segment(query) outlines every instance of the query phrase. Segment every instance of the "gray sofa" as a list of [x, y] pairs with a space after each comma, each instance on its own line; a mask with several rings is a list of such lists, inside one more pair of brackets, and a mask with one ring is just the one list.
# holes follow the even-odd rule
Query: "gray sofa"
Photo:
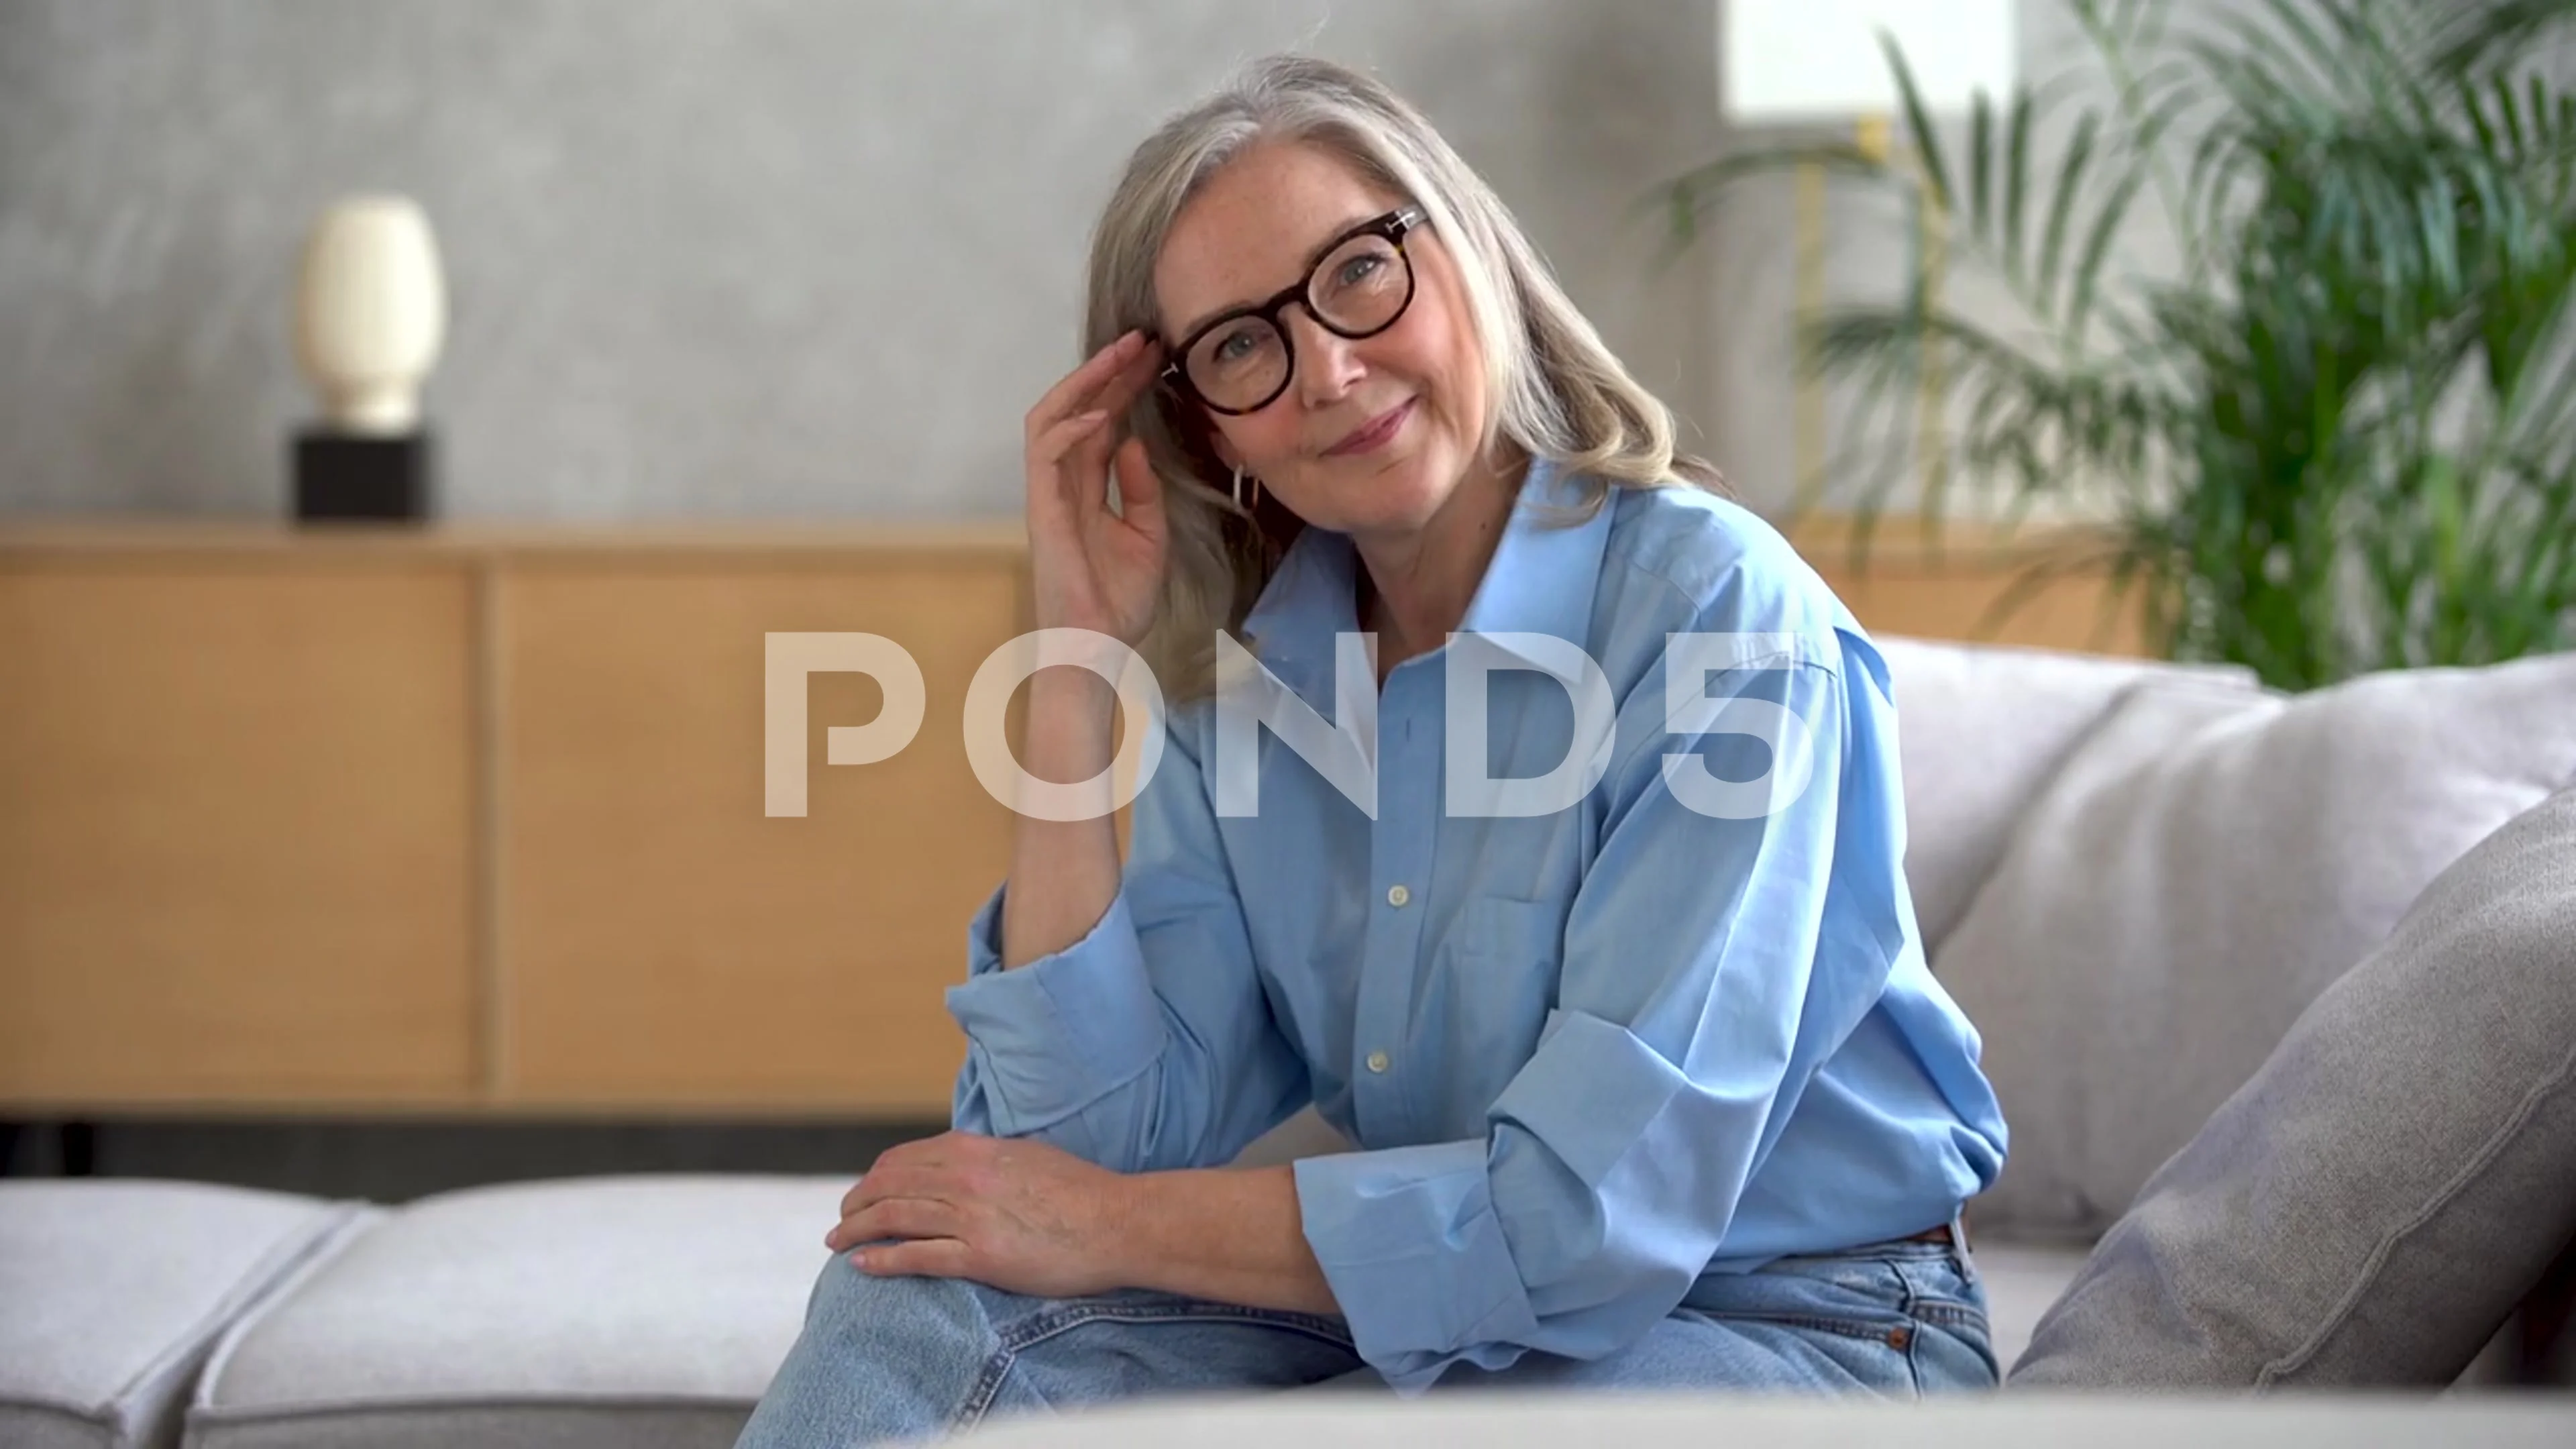
[[[1988, 1405], [1981, 1443], [2039, 1433], [2066, 1391], [2468, 1383], [2550, 1364], [2508, 1317], [2576, 1229], [2576, 656], [2390, 675], [2287, 700], [2227, 671], [1886, 638], [1901, 718], [1913, 894], [1937, 973], [1974, 1016], [2014, 1128], [2013, 1161], [1969, 1216], [2014, 1391]], [[153, 1180], [0, 1182], [0, 1444], [15, 1446], [727, 1445], [796, 1334], [844, 1176], [587, 1178], [472, 1189], [393, 1207]], [[1865, 1409], [1789, 1409], [1713, 1399], [1661, 1404], [1636, 1421], [1650, 1437], [1728, 1415], [1785, 1414], [1784, 1440], [1855, 1442], [1895, 1430]], [[2341, 1440], [2422, 1432], [2416, 1414], [2354, 1415], [2312, 1407], [2209, 1406], [2213, 1434], [2271, 1442], [2304, 1424]], [[2538, 1443], [2576, 1427], [2575, 1396], [2443, 1402], [2444, 1435]], [[1311, 1117], [1291, 1121], [1245, 1155], [1260, 1162], [1340, 1147]], [[1201, 1404], [1130, 1422], [1198, 1434], [1263, 1408]], [[2113, 1442], [2143, 1421], [2094, 1404], [2054, 1425]], [[1359, 1435], [1367, 1410], [1307, 1405], [1276, 1412], [1323, 1416]]]

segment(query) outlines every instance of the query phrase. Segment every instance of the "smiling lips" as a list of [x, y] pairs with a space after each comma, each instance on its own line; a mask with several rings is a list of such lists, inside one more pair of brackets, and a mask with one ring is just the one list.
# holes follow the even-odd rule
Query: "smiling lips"
[[1374, 450], [1392, 439], [1410, 416], [1416, 404], [1417, 399], [1408, 399], [1403, 403], [1378, 416], [1351, 433], [1325, 451], [1326, 456], [1340, 457], [1360, 455]]

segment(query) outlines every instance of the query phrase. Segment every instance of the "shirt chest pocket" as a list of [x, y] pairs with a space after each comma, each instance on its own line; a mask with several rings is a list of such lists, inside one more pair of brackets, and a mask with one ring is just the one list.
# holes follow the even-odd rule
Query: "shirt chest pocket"
[[1562, 966], [1563, 908], [1556, 903], [1480, 896], [1465, 903], [1430, 964], [1415, 1021], [1415, 1041], [1438, 1052], [1450, 1069], [1440, 1074], [1465, 1089], [1480, 1110], [1529, 1058], [1556, 997]]

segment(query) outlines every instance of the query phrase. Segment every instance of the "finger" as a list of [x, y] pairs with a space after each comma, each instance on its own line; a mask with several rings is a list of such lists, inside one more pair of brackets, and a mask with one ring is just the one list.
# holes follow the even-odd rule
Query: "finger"
[[877, 1174], [889, 1168], [898, 1168], [921, 1163], [936, 1137], [903, 1141], [881, 1151], [873, 1158], [863, 1177]]
[[[1106, 470], [1109, 455], [1138, 400], [1153, 384], [1160, 371], [1159, 343], [1152, 344], [1108, 379], [1087, 400], [1080, 418], [1102, 412], [1112, 421], [1109, 430], [1084, 429], [1062, 456], [1062, 460], [1093, 470]], [[1105, 475], [1096, 471], [1084, 473], [1082, 480], [1095, 498], [1105, 491]]]
[[1105, 413], [1086, 413], [1061, 425], [1061, 434], [1051, 431], [1034, 447], [1029, 474], [1027, 504], [1033, 520], [1041, 518], [1077, 521], [1094, 505], [1086, 501], [1077, 477], [1085, 470], [1099, 467], [1084, 456], [1083, 442], [1090, 437], [1107, 437], [1114, 431]]
[[949, 1203], [924, 1198], [902, 1197], [882, 1200], [866, 1205], [834, 1226], [826, 1233], [826, 1247], [835, 1250], [880, 1240], [930, 1238], [956, 1235], [964, 1225], [961, 1213]]
[[978, 1148], [989, 1150], [994, 1139], [948, 1131], [934, 1136], [901, 1143], [879, 1154], [864, 1175], [843, 1197], [839, 1216], [846, 1218], [871, 1202], [893, 1197], [914, 1196], [944, 1199], [956, 1195], [950, 1169], [967, 1158]]
[[971, 1276], [972, 1252], [964, 1242], [954, 1239], [924, 1239], [872, 1246], [848, 1255], [853, 1266], [872, 1276], [925, 1276], [957, 1278]]
[[1111, 414], [1104, 410], [1091, 410], [1075, 414], [1054, 424], [1034, 438], [1029, 445], [1029, 461], [1033, 466], [1042, 467], [1061, 463], [1085, 438], [1095, 434], [1106, 435]]
[[1159, 341], [1152, 341], [1130, 362], [1116, 371], [1101, 387], [1088, 405], [1121, 414], [1126, 410], [1153, 385], [1163, 371], [1164, 355]]
[[839, 1215], [843, 1220], [864, 1210], [871, 1204], [902, 1197], [944, 1197], [948, 1195], [937, 1189], [943, 1175], [937, 1165], [922, 1162], [919, 1158], [908, 1158], [903, 1161], [890, 1163], [880, 1160], [842, 1199]]
[[1127, 332], [1097, 352], [1044, 393], [1027, 415], [1026, 432], [1032, 439], [1067, 414], [1089, 406], [1087, 399], [1123, 367], [1133, 362], [1150, 339], [1140, 330]]
[[899, 1172], [916, 1158], [918, 1142], [905, 1142], [879, 1153], [841, 1200], [837, 1217], [846, 1218], [866, 1204], [886, 1195], [888, 1186]]
[[1142, 439], [1131, 437], [1116, 450], [1115, 465], [1120, 490], [1122, 519], [1130, 526], [1150, 536], [1160, 536], [1164, 528], [1163, 483], [1152, 467]]
[[911, 1152], [898, 1149], [880, 1155], [844, 1196], [840, 1204], [838, 1216], [844, 1219], [872, 1202], [897, 1193], [907, 1178], [912, 1177], [917, 1158]]
[[1111, 454], [1126, 433], [1114, 421], [1109, 425], [1090, 429], [1074, 440], [1058, 462], [1060, 488], [1076, 508], [1086, 517], [1102, 512], [1106, 506]]
[[1128, 353], [1111, 368], [1099, 376], [1085, 392], [1066, 405], [1065, 413], [1099, 410], [1116, 415], [1124, 412], [1152, 386], [1163, 370], [1164, 352], [1159, 340], [1148, 337], [1138, 344], [1132, 344]]

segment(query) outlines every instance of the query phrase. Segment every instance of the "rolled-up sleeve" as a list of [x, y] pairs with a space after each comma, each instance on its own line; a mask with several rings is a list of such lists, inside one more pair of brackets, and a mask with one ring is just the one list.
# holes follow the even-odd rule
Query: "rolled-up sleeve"
[[1853, 638], [1850, 660], [1834, 645], [1797, 651], [1785, 665], [1712, 672], [1709, 696], [1771, 701], [1806, 729], [1814, 771], [1794, 800], [1757, 819], [1720, 818], [1689, 809], [1663, 781], [1665, 755], [1698, 754], [1718, 780], [1758, 779], [1776, 753], [1747, 734], [1665, 734], [1662, 672], [1623, 706], [1598, 847], [1566, 922], [1558, 997], [1534, 1053], [1488, 1110], [1486, 1138], [1306, 1160], [1296, 1168], [1306, 1236], [1350, 1322], [1358, 1351], [1400, 1390], [1420, 1390], [1457, 1362], [1498, 1369], [1534, 1349], [1588, 1360], [1634, 1342], [1676, 1306], [1711, 1262], [1745, 1191], [1815, 1070], [1877, 1001], [1900, 945], [1888, 884], [1849, 878], [1896, 869], [1886, 847], [1903, 832], [1878, 754], [1894, 750], [1891, 719], [1866, 641]]
[[968, 979], [947, 991], [946, 1008], [968, 1038], [968, 1055], [956, 1082], [951, 1120], [958, 1129], [996, 1136], [1038, 1138], [1113, 1170], [1134, 1173], [1223, 1163], [1303, 1103], [1309, 1090], [1304, 1065], [1278, 1030], [1256, 971], [1245, 920], [1191, 741], [1176, 723], [1161, 763], [1135, 803], [1121, 888], [1099, 920], [1078, 942], [1015, 969], [1002, 968], [1000, 923], [1005, 887], [990, 897], [969, 928]]
[[1024, 1136], [1075, 1115], [1152, 1071], [1169, 1041], [1124, 890], [1082, 940], [1012, 971], [1002, 967], [1000, 919], [1005, 888], [997, 888], [970, 926], [968, 981], [947, 993], [948, 1010], [969, 1039], [969, 1065], [960, 1078], [959, 1118], [975, 1117], [974, 1129], [998, 1136]]

